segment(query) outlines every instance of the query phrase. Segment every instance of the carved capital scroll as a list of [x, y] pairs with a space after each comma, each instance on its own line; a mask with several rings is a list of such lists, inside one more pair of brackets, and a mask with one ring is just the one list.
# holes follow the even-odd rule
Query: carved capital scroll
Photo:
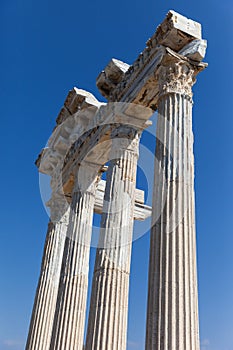
[[158, 79], [159, 87], [159, 95], [160, 97], [164, 95], [172, 93], [176, 93], [184, 95], [192, 99], [192, 86], [195, 84], [196, 80], [195, 68], [187, 62], [181, 60], [179, 61], [170, 61], [170, 60], [161, 65], [156, 73], [156, 78]]

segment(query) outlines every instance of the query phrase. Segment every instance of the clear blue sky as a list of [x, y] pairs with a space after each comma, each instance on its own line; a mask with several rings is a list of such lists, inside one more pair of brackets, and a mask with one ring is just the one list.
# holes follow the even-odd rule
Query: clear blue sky
[[[75, 86], [86, 89], [102, 99], [95, 86], [95, 78], [113, 56], [131, 64], [145, 46], [145, 42], [154, 32], [157, 25], [162, 21], [170, 8], [202, 23], [204, 38], [209, 39], [206, 61], [210, 63], [208, 69], [200, 74], [194, 89], [194, 118], [196, 181], [196, 208], [197, 220], [200, 316], [202, 350], [233, 350], [233, 212], [232, 158], [233, 144], [233, 99], [232, 86], [233, 74], [232, 65], [233, 5], [232, 0], [179, 1], [121, 0], [116, 2], [106, 1], [42, 0], [37, 2], [29, 0], [1, 0], [1, 6], [1, 90], [1, 199], [1, 243], [0, 266], [1, 285], [0, 292], [0, 350], [23, 350], [25, 343], [39, 272], [48, 218], [40, 198], [38, 174], [34, 161], [50, 135], [55, 123], [55, 119], [69, 89]], [[149, 240], [149, 233], [134, 243], [133, 249], [130, 300], [128, 350], [144, 348]], [[94, 255], [92, 251], [91, 263]]]

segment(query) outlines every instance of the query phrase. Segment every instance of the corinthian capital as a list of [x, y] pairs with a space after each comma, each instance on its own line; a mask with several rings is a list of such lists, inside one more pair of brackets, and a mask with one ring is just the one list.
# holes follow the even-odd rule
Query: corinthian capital
[[175, 93], [181, 94], [186, 96], [192, 99], [192, 87], [196, 80], [195, 75], [196, 77], [196, 71], [194, 67], [188, 62], [181, 60], [169, 60], [162, 63], [157, 72], [157, 77], [159, 85], [159, 93], [160, 97], [166, 94]]

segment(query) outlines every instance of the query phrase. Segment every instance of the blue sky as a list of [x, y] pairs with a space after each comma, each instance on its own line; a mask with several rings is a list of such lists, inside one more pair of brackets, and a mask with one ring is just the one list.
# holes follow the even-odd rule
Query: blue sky
[[[209, 41], [206, 60], [209, 64], [208, 69], [200, 74], [194, 89], [194, 105], [193, 116], [195, 137], [196, 195], [196, 206], [198, 249], [200, 325], [201, 331], [202, 350], [233, 350], [233, 344], [233, 257], [233, 214], [232, 156], [233, 146], [233, 122], [232, 117], [233, 103], [232, 82], [233, 76], [232, 63], [233, 7], [232, 0], [181, 1], [135, 0], [112, 2], [104, 0], [100, 2], [45, 0], [37, 1], [21, 0], [9, 1], [3, 0], [0, 5], [1, 11], [1, 44], [2, 50], [0, 70], [1, 74], [1, 189], [1, 243], [0, 266], [1, 285], [0, 292], [0, 350], [20, 350], [24, 348], [38, 277], [48, 219], [40, 198], [38, 173], [34, 161], [50, 135], [54, 126], [56, 117], [69, 89], [75, 86], [91, 91], [98, 99], [103, 100], [95, 86], [95, 78], [113, 56], [131, 64], [145, 46], [145, 42], [154, 32], [157, 25], [162, 21], [170, 8], [202, 23], [203, 27], [203, 37]], [[144, 348], [149, 240], [148, 233], [134, 243], [133, 248], [129, 313], [128, 350]], [[94, 260], [94, 251], [91, 252], [91, 265]]]

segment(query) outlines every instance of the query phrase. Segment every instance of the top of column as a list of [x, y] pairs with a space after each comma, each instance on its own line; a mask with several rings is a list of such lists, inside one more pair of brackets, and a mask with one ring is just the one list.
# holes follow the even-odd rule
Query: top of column
[[127, 65], [118, 60], [111, 60], [110, 62], [97, 78], [97, 86], [104, 97], [111, 101], [132, 102], [156, 109], [157, 105], [159, 87], [156, 77], [156, 72], [163, 61], [165, 56], [173, 57], [177, 60], [183, 60], [194, 66], [196, 74], [207, 66], [207, 64], [200, 62], [204, 59], [207, 45], [207, 41], [202, 39], [202, 31], [201, 24], [185, 17], [182, 15], [171, 10], [168, 13], [165, 19], [157, 28], [153, 36], [146, 42], [146, 48], [140, 54], [134, 63], [127, 69]]

